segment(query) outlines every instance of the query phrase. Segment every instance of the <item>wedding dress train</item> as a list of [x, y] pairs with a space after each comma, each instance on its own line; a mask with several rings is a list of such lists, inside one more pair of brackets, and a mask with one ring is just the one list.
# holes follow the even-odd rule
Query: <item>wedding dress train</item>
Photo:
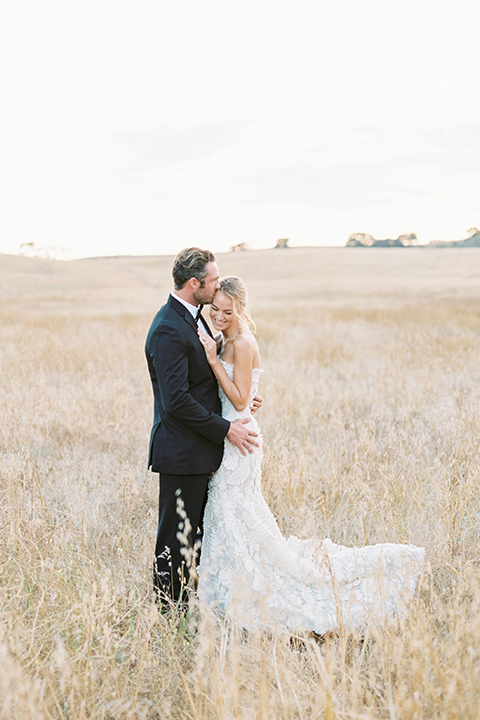
[[[284, 538], [261, 492], [261, 465], [262, 453], [260, 436], [259, 447], [245, 456], [227, 440], [222, 464], [210, 481], [204, 520], [204, 534], [199, 572], [199, 601], [248, 629], [267, 628], [293, 631], [310, 630], [320, 634], [342, 627], [361, 628], [371, 621], [382, 623], [405, 608], [414, 591], [423, 562], [424, 549], [414, 546], [385, 543], [359, 548], [344, 547], [329, 540], [301, 540], [295, 537]], [[230, 420], [250, 416], [250, 409], [237, 412], [220, 387], [223, 416]], [[256, 394], [262, 370], [254, 369], [253, 373], [251, 398]], [[233, 365], [221, 361], [226, 371], [233, 378]], [[260, 432], [254, 415], [251, 420], [255, 430]]]

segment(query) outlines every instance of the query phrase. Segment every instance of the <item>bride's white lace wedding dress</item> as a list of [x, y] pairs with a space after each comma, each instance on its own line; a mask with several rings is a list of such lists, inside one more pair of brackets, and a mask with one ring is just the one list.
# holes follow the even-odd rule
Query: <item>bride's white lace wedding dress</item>
[[[261, 466], [262, 452], [261, 445], [245, 457], [227, 439], [222, 464], [211, 479], [204, 519], [204, 533], [200, 568], [199, 601], [249, 629], [264, 628], [314, 631], [320, 634], [342, 627], [361, 628], [372, 621], [381, 623], [404, 608], [412, 595], [423, 563], [424, 549], [410, 545], [384, 544], [353, 548], [337, 545], [329, 540], [300, 540], [296, 537], [284, 538], [261, 493]], [[220, 387], [223, 416], [230, 420], [250, 416], [250, 409], [237, 412]], [[251, 399], [256, 394], [262, 370], [254, 369], [253, 373]], [[233, 366], [221, 361], [228, 375], [233, 379]], [[252, 425], [259, 431], [256, 419], [252, 417]]]

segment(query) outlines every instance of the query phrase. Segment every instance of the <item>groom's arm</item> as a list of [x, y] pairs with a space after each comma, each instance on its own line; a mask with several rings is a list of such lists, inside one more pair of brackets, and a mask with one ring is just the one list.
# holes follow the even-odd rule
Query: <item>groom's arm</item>
[[181, 333], [167, 325], [161, 325], [151, 339], [149, 350], [154, 367], [164, 411], [197, 433], [205, 437], [215, 444], [221, 444], [229, 431], [231, 422], [208, 410], [192, 397], [189, 391], [188, 372], [188, 346]]

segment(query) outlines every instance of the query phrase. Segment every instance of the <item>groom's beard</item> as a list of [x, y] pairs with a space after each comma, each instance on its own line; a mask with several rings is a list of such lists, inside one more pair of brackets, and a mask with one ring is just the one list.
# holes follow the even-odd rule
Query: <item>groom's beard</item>
[[193, 296], [196, 302], [201, 305], [207, 305], [211, 304], [213, 300], [216, 293], [216, 289], [214, 292], [207, 296], [205, 288], [201, 288], [195, 292]]

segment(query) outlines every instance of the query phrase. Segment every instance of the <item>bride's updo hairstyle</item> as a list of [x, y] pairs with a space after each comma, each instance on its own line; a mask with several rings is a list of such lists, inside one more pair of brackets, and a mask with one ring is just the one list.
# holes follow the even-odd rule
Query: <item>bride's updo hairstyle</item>
[[256, 327], [254, 322], [247, 311], [247, 305], [248, 297], [246, 287], [243, 281], [238, 276], [228, 276], [220, 279], [220, 291], [224, 294], [232, 299], [234, 312], [236, 316], [244, 326], [250, 325], [252, 330], [255, 332]]

